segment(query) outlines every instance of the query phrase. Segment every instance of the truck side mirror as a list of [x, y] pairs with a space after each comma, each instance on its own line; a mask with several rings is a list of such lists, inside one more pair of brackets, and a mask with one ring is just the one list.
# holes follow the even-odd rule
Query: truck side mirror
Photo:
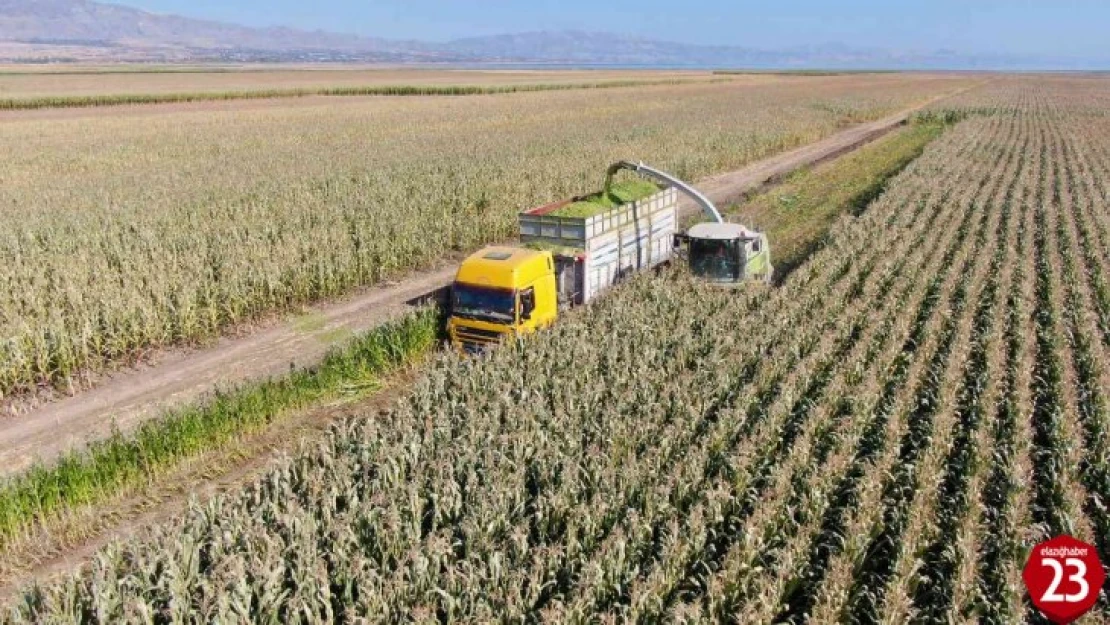
[[535, 309], [535, 292], [533, 288], [530, 288], [521, 293], [521, 319], [526, 321], [531, 319], [532, 314]]

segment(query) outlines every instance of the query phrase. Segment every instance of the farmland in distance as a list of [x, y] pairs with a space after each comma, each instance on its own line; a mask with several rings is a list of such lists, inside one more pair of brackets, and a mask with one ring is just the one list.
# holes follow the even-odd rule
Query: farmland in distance
[[735, 82], [451, 98], [360, 98], [179, 107], [132, 107], [39, 117], [11, 111], [0, 122], [0, 143], [13, 146], [0, 177], [0, 396], [9, 398], [54, 385], [68, 391], [86, 384], [87, 372], [140, 359], [154, 348], [195, 343], [276, 312], [393, 278], [459, 251], [511, 236], [516, 210], [596, 188], [605, 164], [627, 156], [652, 162], [689, 179], [727, 170], [828, 135], [846, 125], [868, 120], [980, 82], [980, 78], [923, 74], [810, 77], [741, 77]]
[[[81, 573], [25, 592], [7, 615], [13, 621], [73, 617], [136, 621], [158, 610], [165, 618], [312, 620], [541, 620], [551, 622], [691, 620], [907, 622], [1036, 620], [1019, 575], [1028, 547], [1065, 531], [1096, 545], [1105, 563], [1110, 561], [1108, 394], [1110, 387], [1110, 194], [1110, 126], [1105, 112], [1110, 80], [1005, 78], [933, 112], [958, 123], [933, 143], [866, 210], [837, 222], [824, 246], [776, 289], [708, 290], [680, 274], [638, 279], [551, 330], [476, 360], [443, 355], [403, 402], [383, 417], [345, 421], [312, 451], [282, 464], [238, 495], [216, 498], [140, 539], [108, 548]], [[1105, 590], [1090, 622], [1110, 620]]]
[[[36, 98], [118, 95], [152, 95], [174, 93], [222, 93], [278, 90], [398, 85], [421, 86], [474, 86], [599, 83], [621, 81], [678, 80], [704, 81], [713, 77], [710, 72], [632, 71], [607, 70], [587, 71], [559, 70], [530, 71], [526, 70], [474, 70], [386, 69], [270, 67], [254, 70], [241, 67], [215, 68], [199, 66], [195, 68], [170, 67], [145, 69], [141, 67], [66, 68], [66, 72], [0, 66], [0, 98], [20, 101]], [[745, 77], [753, 84], [775, 82], [775, 77]]]

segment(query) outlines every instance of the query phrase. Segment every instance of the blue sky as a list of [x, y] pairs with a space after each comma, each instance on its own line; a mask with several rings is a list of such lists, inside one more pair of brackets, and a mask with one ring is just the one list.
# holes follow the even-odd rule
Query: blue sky
[[440, 41], [462, 37], [534, 30], [578, 29], [613, 32], [684, 42], [775, 48], [828, 43], [907, 50], [951, 49], [962, 52], [987, 52], [1110, 59], [1110, 0], [850, 0], [838, 1], [790, 0], [431, 0], [113, 0], [119, 3], [154, 11], [223, 20], [255, 26], [278, 25], [356, 33], [369, 36]]

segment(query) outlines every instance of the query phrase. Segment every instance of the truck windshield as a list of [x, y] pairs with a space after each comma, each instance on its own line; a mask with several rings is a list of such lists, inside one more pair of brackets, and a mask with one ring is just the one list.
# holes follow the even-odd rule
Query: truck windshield
[[691, 268], [694, 274], [713, 281], [730, 282], [738, 281], [742, 276], [741, 258], [740, 247], [742, 243], [737, 240], [692, 239], [690, 243], [690, 252]]
[[452, 288], [452, 314], [459, 316], [497, 323], [513, 323], [515, 319], [515, 293], [512, 291], [474, 286], [461, 283], [455, 283]]

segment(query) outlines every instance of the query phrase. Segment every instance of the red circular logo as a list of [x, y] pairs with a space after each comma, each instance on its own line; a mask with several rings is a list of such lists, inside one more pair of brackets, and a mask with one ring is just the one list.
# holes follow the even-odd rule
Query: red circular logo
[[1023, 571], [1023, 578], [1033, 603], [1049, 620], [1059, 625], [1070, 623], [1086, 613], [1095, 605], [1105, 580], [1105, 573], [1095, 547], [1066, 535], [1061, 535], [1039, 544], [1034, 547]]

